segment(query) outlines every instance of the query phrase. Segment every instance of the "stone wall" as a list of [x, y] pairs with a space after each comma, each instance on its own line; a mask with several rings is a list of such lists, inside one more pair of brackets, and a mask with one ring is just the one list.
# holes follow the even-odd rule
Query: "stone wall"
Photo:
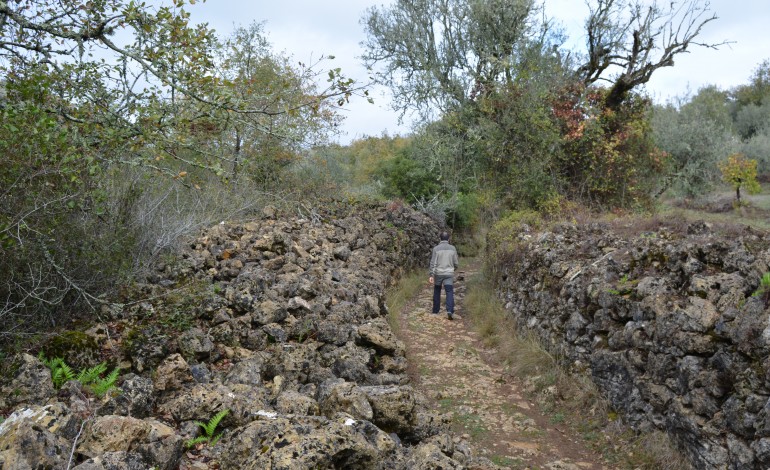
[[[32, 354], [18, 357], [15, 376], [0, 389], [0, 411], [14, 412], [0, 425], [0, 468], [66, 468], [71, 453], [74, 469], [89, 470], [112, 468], [284, 468], [495, 468], [488, 460], [473, 456], [467, 443], [448, 432], [448, 418], [430, 409], [425, 398], [410, 386], [403, 344], [396, 338], [386, 320], [385, 291], [402, 271], [415, 267], [426, 268], [431, 247], [436, 243], [439, 228], [427, 217], [397, 205], [335, 204], [298, 217], [283, 215], [267, 207], [262, 218], [246, 223], [216, 225], [193, 240], [178, 259], [159, 264], [147, 283], [131, 290], [122, 305], [104, 310], [109, 319], [86, 330], [96, 346], [90, 354], [67, 355], [67, 361], [99, 356], [121, 365], [120, 392], [98, 398], [73, 380], [55, 391], [49, 370]], [[223, 433], [217, 444], [183, 452], [183, 443], [202, 431], [195, 421], [206, 421], [224, 408], [230, 411], [217, 429]]]
[[512, 236], [508, 251], [495, 253], [492, 269], [500, 296], [519, 325], [537, 333], [547, 346], [575, 370], [589, 373], [608, 399], [630, 425], [643, 432], [655, 428], [669, 432], [682, 447], [696, 468], [770, 468], [770, 333], [768, 300], [755, 294], [763, 274], [770, 270], [770, 240], [766, 234], [747, 229], [718, 230], [702, 222], [679, 228], [661, 226], [641, 232], [618, 224], [562, 224], [545, 231], [535, 232], [524, 226]]

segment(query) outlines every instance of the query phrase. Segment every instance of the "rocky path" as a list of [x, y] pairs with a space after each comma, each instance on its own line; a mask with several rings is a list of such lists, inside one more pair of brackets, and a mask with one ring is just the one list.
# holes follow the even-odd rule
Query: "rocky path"
[[456, 432], [467, 435], [477, 449], [501, 467], [517, 469], [583, 470], [610, 468], [601, 464], [601, 457], [581, 444], [578, 438], [571, 438], [568, 430], [559, 426], [554, 419], [539, 412], [534, 404], [525, 397], [517, 385], [506, 376], [502, 367], [486, 359], [494, 352], [485, 348], [479, 335], [474, 332], [465, 316], [463, 301], [466, 290], [466, 280], [476, 273], [473, 265], [457, 274], [455, 285], [456, 313], [454, 321], [447, 319], [442, 300], [442, 312], [438, 315], [431, 315], [432, 288], [427, 284], [400, 313], [401, 337], [406, 344], [413, 385], [434, 401], [437, 409], [453, 416], [453, 427]]

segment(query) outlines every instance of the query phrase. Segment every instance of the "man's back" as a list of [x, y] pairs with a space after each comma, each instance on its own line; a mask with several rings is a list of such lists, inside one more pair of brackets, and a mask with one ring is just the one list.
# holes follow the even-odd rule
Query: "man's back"
[[455, 269], [459, 266], [459, 262], [457, 252], [454, 246], [450, 244], [447, 240], [442, 240], [438, 245], [433, 248], [431, 259], [430, 270], [431, 276], [444, 276], [453, 274]]

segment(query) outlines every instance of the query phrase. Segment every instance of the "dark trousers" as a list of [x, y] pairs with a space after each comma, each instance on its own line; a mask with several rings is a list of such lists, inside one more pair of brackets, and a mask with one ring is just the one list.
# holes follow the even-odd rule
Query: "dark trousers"
[[442, 283], [446, 293], [446, 306], [447, 312], [453, 314], [454, 312], [454, 304], [453, 285], [450, 283], [446, 283], [442, 281], [437, 281], [435, 286], [434, 284], [432, 313], [437, 314], [440, 308], [440, 299], [441, 295]]

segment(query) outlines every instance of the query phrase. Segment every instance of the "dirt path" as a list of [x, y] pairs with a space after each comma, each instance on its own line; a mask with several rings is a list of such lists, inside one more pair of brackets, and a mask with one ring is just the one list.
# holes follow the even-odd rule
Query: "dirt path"
[[560, 426], [553, 416], [544, 416], [531, 401], [527, 400], [516, 384], [506, 378], [503, 367], [484, 359], [494, 352], [485, 349], [478, 334], [474, 332], [464, 316], [463, 302], [467, 280], [476, 272], [473, 266], [457, 273], [455, 284], [456, 310], [455, 321], [447, 319], [443, 304], [444, 297], [442, 292], [442, 312], [438, 315], [431, 315], [432, 288], [426, 284], [416, 297], [401, 311], [400, 318], [402, 340], [406, 343], [413, 384], [435, 402], [438, 409], [453, 416], [453, 427], [457, 433], [466, 434], [480, 452], [500, 466], [515, 469], [586, 470], [611, 468], [603, 465], [601, 457], [570, 436], [570, 432]]

